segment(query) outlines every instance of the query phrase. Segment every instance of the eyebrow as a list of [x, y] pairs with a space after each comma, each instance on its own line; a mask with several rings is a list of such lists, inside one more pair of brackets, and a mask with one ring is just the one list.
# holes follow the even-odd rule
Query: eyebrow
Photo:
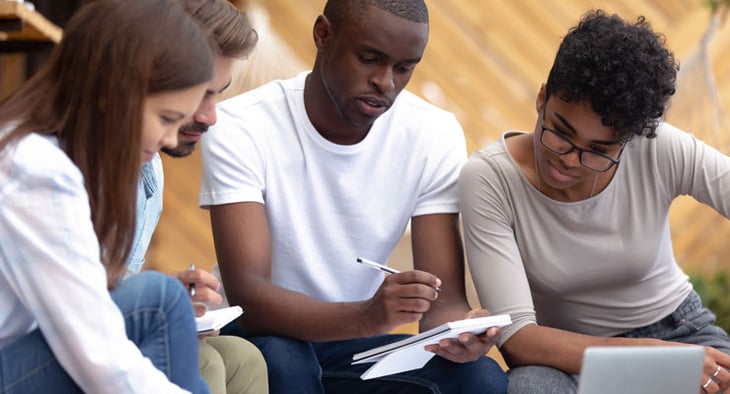
[[[559, 119], [563, 126], [571, 131], [573, 135], [577, 135], [577, 132], [573, 126], [563, 116], [556, 112], [553, 113]], [[592, 140], [591, 143], [602, 145], [611, 146], [616, 145], [620, 145], [620, 142], [616, 140]]]
[[[389, 54], [373, 47], [365, 45], [361, 49], [362, 52], [367, 52], [375, 55], [379, 57], [383, 57], [390, 60], [393, 59]], [[397, 62], [398, 64], [402, 63], [417, 64], [422, 60], [422, 56], [418, 56], [420, 57], [409, 59], [404, 59]]]

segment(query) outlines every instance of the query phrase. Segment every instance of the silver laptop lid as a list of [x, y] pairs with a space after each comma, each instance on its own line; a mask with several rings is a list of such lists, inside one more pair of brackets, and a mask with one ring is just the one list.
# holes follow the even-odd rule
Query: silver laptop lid
[[578, 394], [649, 394], [653, 393], [672, 394], [698, 393], [704, 359], [704, 348], [699, 346], [658, 346], [636, 347], [614, 346], [616, 347], [589, 347], [584, 353], [581, 374], [579, 378]]

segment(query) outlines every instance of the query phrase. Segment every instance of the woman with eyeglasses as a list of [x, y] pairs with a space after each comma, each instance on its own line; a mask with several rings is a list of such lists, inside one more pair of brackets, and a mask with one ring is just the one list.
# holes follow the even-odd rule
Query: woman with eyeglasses
[[682, 343], [706, 346], [705, 364], [697, 392], [715, 393], [730, 386], [730, 342], [726, 333], [714, 324], [715, 316], [704, 306], [673, 255], [668, 216], [671, 203], [679, 195], [690, 195], [730, 218], [730, 158], [687, 133], [661, 121], [675, 88], [677, 63], [662, 39], [642, 17], [633, 24], [600, 11], [591, 11], [569, 32], [560, 46], [546, 83], [540, 88], [536, 102], [537, 122], [533, 133], [506, 132], [500, 140], [471, 156], [460, 176], [460, 195], [468, 260], [482, 306], [494, 313], [510, 314], [514, 324], [503, 329], [498, 345], [510, 368], [509, 393], [576, 392], [583, 352], [589, 346], [665, 345]]

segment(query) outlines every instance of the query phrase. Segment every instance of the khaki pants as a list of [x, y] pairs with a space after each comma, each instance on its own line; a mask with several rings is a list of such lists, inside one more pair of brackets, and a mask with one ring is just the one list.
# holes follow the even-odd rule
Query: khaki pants
[[260, 351], [251, 343], [241, 338], [232, 336], [212, 336], [199, 340], [199, 361], [200, 373], [208, 384], [211, 394], [268, 394], [268, 383], [266, 363]]

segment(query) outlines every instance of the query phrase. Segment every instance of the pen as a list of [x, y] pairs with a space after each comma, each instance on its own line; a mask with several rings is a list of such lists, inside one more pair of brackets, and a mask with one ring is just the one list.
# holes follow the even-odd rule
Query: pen
[[[188, 287], [188, 292], [191, 298], [193, 298], [194, 297], [196, 293], [195, 284], [194, 282], [191, 282]], [[189, 270], [193, 271], [196, 269], [195, 264], [190, 264], [189, 269]]]
[[400, 271], [375, 262], [367, 259], [358, 257], [356, 262], [358, 262], [372, 268], [377, 269], [386, 273], [388, 273], [392, 274], [399, 273]]
[[[369, 267], [391, 274], [399, 273], [399, 271], [395, 269], [378, 263], [364, 258], [358, 257], [357, 262]], [[442, 290], [438, 287], [434, 287], [435, 290], [440, 292]]]

